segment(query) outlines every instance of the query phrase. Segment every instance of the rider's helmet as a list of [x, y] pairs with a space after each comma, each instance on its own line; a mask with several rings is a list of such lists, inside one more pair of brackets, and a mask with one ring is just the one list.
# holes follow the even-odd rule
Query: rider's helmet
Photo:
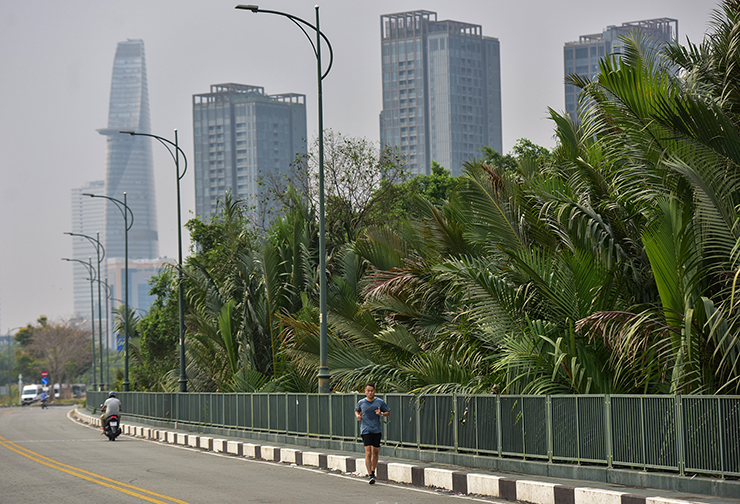
[[109, 397], [115, 397], [116, 395], [115, 391], [111, 391], [110, 393], [109, 391]]

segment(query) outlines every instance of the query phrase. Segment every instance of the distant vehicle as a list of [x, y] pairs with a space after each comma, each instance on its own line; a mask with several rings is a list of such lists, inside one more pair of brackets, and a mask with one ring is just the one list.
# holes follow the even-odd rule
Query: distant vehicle
[[29, 385], [24, 385], [21, 395], [21, 401], [22, 405], [28, 405], [40, 400], [40, 396], [44, 388], [40, 385], [33, 384]]
[[[54, 398], [59, 398], [60, 396], [60, 386], [58, 383], [54, 384]], [[51, 397], [50, 388], [47, 384], [47, 386], [43, 386], [43, 391], [47, 393]]]
[[81, 398], [86, 396], [86, 385], [84, 384], [72, 384], [72, 397], [75, 398]]

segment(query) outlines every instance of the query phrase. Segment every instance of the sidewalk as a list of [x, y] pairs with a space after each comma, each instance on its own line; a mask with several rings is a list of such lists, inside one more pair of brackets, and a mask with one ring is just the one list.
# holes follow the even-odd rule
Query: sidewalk
[[[673, 504], [709, 503], [716, 504], [740, 504], [740, 493], [737, 498], [718, 497], [644, 488], [630, 487], [591, 481], [568, 480], [537, 476], [474, 470], [441, 464], [427, 464], [400, 458], [382, 457], [376, 472], [379, 480], [443, 489], [456, 494], [479, 495], [535, 504]], [[247, 457], [280, 463], [303, 465], [354, 474], [360, 477], [367, 476], [363, 457], [334, 450], [314, 450], [307, 447], [277, 443], [247, 442], [242, 438], [223, 436], [214, 437], [191, 432], [184, 429], [156, 428], [124, 418], [122, 428], [125, 435], [233, 455], [237, 457]], [[100, 418], [78, 408], [73, 412], [78, 421], [100, 427]], [[729, 482], [731, 490], [735, 488], [737, 482]]]

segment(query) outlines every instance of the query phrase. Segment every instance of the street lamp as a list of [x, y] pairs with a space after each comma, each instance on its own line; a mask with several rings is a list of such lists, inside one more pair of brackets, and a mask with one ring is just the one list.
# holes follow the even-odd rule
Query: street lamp
[[110, 369], [109, 363], [110, 357], [110, 334], [109, 330], [111, 322], [110, 319], [110, 313], [108, 301], [112, 296], [112, 289], [108, 283], [107, 275], [104, 281], [97, 279], [96, 282], [105, 286], [107, 294], [106, 295], [106, 306], [105, 310], [106, 316], [106, 326], [105, 339], [106, 343], [105, 374], [106, 379], [105, 382], [105, 386], [107, 389], [110, 385], [110, 377], [109, 373]]
[[[105, 250], [99, 239], [99, 231], [96, 235], [96, 238], [79, 233], [65, 232], [66, 235], [82, 237], [87, 239], [96, 249], [97, 257], [97, 279], [101, 279], [100, 269], [100, 265], [105, 256]], [[103, 347], [102, 340], [102, 319], [101, 286], [98, 281], [98, 313], [99, 323], [98, 327], [99, 331], [100, 367], [100, 381], [98, 385], [98, 390], [103, 390], [104, 381], [103, 374], [103, 360], [102, 351]]]
[[[327, 300], [326, 267], [325, 226], [324, 195], [324, 159], [322, 82], [331, 69], [333, 62], [333, 50], [327, 37], [320, 31], [319, 22], [319, 5], [315, 6], [316, 21], [315, 25], [293, 15], [279, 11], [260, 9], [258, 5], [244, 5], [240, 4], [234, 8], [242, 10], [248, 10], [254, 13], [265, 13], [274, 14], [286, 17], [296, 24], [307, 37], [313, 48], [317, 63], [318, 105], [319, 151], [319, 210], [320, 300], [320, 366], [318, 371], [319, 393], [330, 393], [330, 374], [328, 368], [327, 329]], [[326, 71], [322, 73], [321, 56], [321, 38], [325, 42], [329, 50], [330, 60]], [[316, 32], [316, 42], [314, 42], [304, 28], [304, 25]]]
[[94, 303], [94, 293], [93, 286], [96, 278], [95, 275], [95, 270], [91, 262], [91, 258], [89, 258], [87, 263], [78, 259], [62, 258], [62, 260], [72, 262], [78, 262], [85, 266], [89, 274], [91, 299], [91, 316], [92, 338], [92, 352], [93, 374], [92, 376], [93, 380], [93, 390], [95, 387], [96, 368], [95, 359], [95, 324], [94, 320], [95, 316]]
[[[182, 255], [182, 235], [181, 212], [180, 180], [183, 178], [187, 170], [187, 159], [185, 154], [178, 144], [178, 132], [175, 128], [174, 133], [175, 142], [153, 134], [130, 131], [119, 131], [119, 133], [126, 134], [133, 136], [142, 136], [154, 138], [160, 142], [168, 151], [175, 162], [177, 183], [177, 201], [178, 245], [178, 294], [179, 316], [180, 360], [180, 365], [179, 392], [187, 392], [187, 378], [185, 368], [184, 314], [183, 286], [182, 285], [183, 276]], [[179, 168], [179, 156], [181, 153], [184, 161], [184, 168], [181, 174]], [[174, 152], [170, 147], [174, 146]]]
[[[129, 353], [128, 349], [129, 333], [129, 306], [128, 302], [129, 298], [129, 282], [128, 269], [129, 265], [128, 256], [128, 232], [133, 225], [134, 219], [133, 212], [127, 204], [127, 193], [123, 192], [123, 202], [117, 199], [109, 196], [86, 193], [81, 194], [84, 196], [104, 198], [114, 203], [124, 218], [124, 240], [125, 244], [124, 273], [125, 308], [124, 329], [125, 333], [124, 364], [124, 380], [122, 386], [124, 391], [129, 391]], [[131, 219], [128, 220], [129, 214]]]

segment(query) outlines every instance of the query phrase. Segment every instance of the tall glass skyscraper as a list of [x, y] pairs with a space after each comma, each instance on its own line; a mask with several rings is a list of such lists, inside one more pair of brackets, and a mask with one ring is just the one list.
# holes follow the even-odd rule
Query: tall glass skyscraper
[[502, 142], [499, 41], [495, 38], [482, 36], [482, 26], [455, 21], [437, 21], [436, 12], [419, 10], [381, 16], [381, 34], [383, 109], [380, 115], [380, 137], [382, 146], [397, 146], [406, 156], [411, 173], [429, 174], [431, 161], [436, 161], [458, 176], [464, 162], [480, 156], [480, 147], [489, 146], [501, 153]]
[[266, 95], [263, 87], [230, 83], [211, 85], [210, 93], [193, 95], [194, 162], [196, 213], [199, 218], [206, 220], [218, 212], [218, 206], [228, 190], [235, 197], [243, 200], [250, 209], [255, 223], [261, 224], [265, 223], [267, 209], [261, 196], [261, 178], [271, 175], [290, 174], [290, 167], [297, 155], [305, 154], [307, 133], [305, 95], [293, 93]]
[[[121, 134], [121, 130], [150, 133], [150, 120], [145, 56], [143, 40], [128, 40], [118, 44], [113, 66], [109, 110], [108, 127], [97, 131], [107, 137], [107, 163], [104, 194], [123, 201], [123, 193], [127, 192], [127, 203], [134, 215], [134, 222], [128, 234], [128, 254], [130, 259], [149, 259], [158, 257], [158, 238], [151, 144], [151, 138]], [[112, 202], [105, 204], [105, 245], [107, 257], [124, 257], [124, 218]]]
[[[590, 80], [594, 79], [599, 73], [598, 61], [606, 55], [617, 51], [622, 44], [620, 37], [636, 32], [640, 32], [651, 39], [657, 45], [669, 43], [678, 39], [678, 20], [668, 18], [654, 19], [624, 23], [620, 26], [609, 26], [600, 33], [580, 36], [578, 41], [564, 43], [564, 72], [565, 76], [576, 74]], [[580, 90], [576, 87], [565, 83], [565, 110], [571, 117], [575, 118], [578, 104], [578, 97]]]

